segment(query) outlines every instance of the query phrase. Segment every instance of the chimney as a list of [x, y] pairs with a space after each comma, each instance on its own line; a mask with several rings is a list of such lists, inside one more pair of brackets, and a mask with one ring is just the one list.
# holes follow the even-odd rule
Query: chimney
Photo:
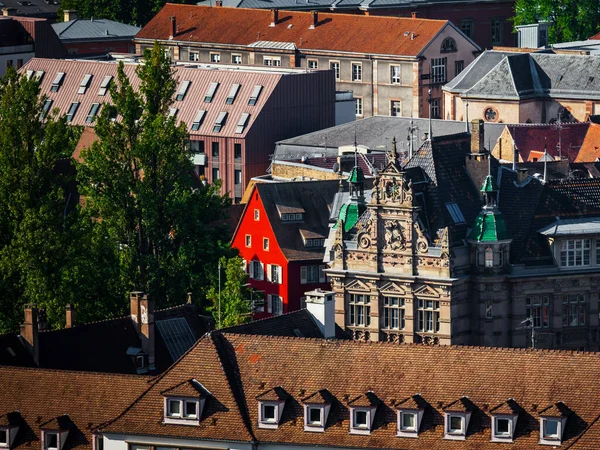
[[417, 13], [418, 12], [415, 11], [411, 12], [411, 17], [412, 19], [416, 19], [417, 17]]
[[485, 137], [484, 132], [484, 121], [481, 119], [476, 119], [471, 122], [471, 154], [483, 153], [485, 151], [484, 140]]
[[306, 299], [306, 305], [307, 309], [312, 316], [319, 328], [325, 339], [335, 338], [335, 293], [332, 291], [325, 291], [320, 289], [316, 289], [305, 293]]
[[17, 9], [13, 7], [9, 7], [7, 8], [3, 8], [2, 10], [3, 16], [7, 17], [10, 16], [15, 16], [16, 14]]
[[272, 9], [271, 12], [271, 17], [272, 21], [271, 22], [270, 27], [275, 27], [275, 26], [278, 22], [278, 15], [279, 11], [276, 9]]
[[66, 22], [67, 22], [79, 19], [78, 18], [77, 11], [75, 10], [64, 10], [63, 13], [63, 21]]
[[311, 11], [312, 24], [309, 27], [309, 29], [314, 29], [317, 27], [318, 23], [318, 11]]
[[171, 24], [171, 33], [169, 39], [171, 40], [175, 37], [177, 28], [176, 20], [176, 16], [171, 16], [169, 17]]
[[154, 302], [145, 294], [139, 299], [140, 317], [140, 330], [139, 332], [142, 345], [142, 349], [148, 356], [148, 364], [149, 370], [155, 370], [155, 341]]
[[72, 328], [74, 327], [75, 317], [74, 305], [70, 303], [66, 305], [66, 319], [65, 328]]
[[139, 332], [140, 320], [140, 299], [144, 296], [143, 292], [138, 291], [134, 291], [130, 293], [130, 317], [137, 331]]
[[38, 314], [38, 330], [41, 331], [48, 331], [47, 318], [46, 312], [45, 308], [40, 308]]
[[222, 0], [216, 0], [215, 2], [215, 6], [217, 7], [221, 7], [223, 6], [222, 4]]
[[35, 305], [31, 304], [26, 304], [24, 311], [24, 323], [20, 325], [20, 335], [28, 350], [34, 358], [35, 364], [39, 366], [39, 351], [38, 328], [38, 311]]

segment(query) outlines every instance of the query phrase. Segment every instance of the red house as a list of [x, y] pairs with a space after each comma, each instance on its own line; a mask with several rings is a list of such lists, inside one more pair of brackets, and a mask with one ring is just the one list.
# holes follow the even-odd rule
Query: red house
[[254, 289], [264, 293], [265, 305], [255, 309], [255, 318], [261, 318], [282, 314], [301, 309], [304, 292], [318, 288], [327, 289], [331, 288], [323, 271], [324, 242], [328, 234], [329, 214], [339, 185], [337, 180], [321, 181], [273, 183], [259, 183], [255, 185], [233, 237], [232, 246], [239, 250], [249, 276], [249, 282]]

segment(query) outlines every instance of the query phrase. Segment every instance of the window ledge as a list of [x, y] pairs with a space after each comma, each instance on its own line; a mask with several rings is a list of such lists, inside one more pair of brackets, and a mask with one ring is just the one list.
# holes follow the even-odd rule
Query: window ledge
[[444, 439], [449, 440], [466, 440], [466, 438], [465, 434], [457, 434], [445, 433], [444, 438]]
[[371, 434], [371, 430], [369, 429], [363, 429], [355, 428], [351, 428], [349, 433], [351, 434], [362, 435], [369, 435]]
[[402, 431], [397, 431], [396, 437], [410, 438], [418, 438], [418, 432], [416, 431], [400, 430]]
[[325, 431], [325, 427], [321, 425], [305, 425], [304, 427], [304, 431], [311, 432], [323, 432]]
[[200, 426], [199, 419], [195, 418], [191, 419], [185, 418], [165, 417], [163, 423], [166, 424], [188, 425], [191, 426]]

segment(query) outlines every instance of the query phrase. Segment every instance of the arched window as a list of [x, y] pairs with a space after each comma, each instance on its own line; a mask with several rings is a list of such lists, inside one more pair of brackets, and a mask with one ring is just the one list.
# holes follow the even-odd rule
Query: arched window
[[485, 267], [493, 267], [494, 265], [494, 257], [493, 250], [490, 246], [485, 249]]
[[442, 52], [453, 52], [457, 51], [457, 48], [456, 43], [454, 39], [450, 37], [448, 37], [442, 42], [441, 51]]

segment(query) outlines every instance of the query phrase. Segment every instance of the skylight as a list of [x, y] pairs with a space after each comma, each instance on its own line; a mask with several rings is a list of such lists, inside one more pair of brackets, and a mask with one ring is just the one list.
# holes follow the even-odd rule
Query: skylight
[[100, 104], [98, 103], [93, 103], [88, 114], [86, 118], [86, 123], [91, 123], [97, 114], [100, 107]]
[[226, 112], [220, 112], [216, 120], [213, 128], [213, 132], [220, 132], [222, 128], [225, 124], [228, 113]]
[[264, 87], [260, 85], [256, 85], [253, 90], [252, 92], [249, 100], [248, 105], [252, 106], [256, 105], [258, 99], [263, 88]]
[[455, 224], [460, 224], [465, 223], [465, 219], [459, 207], [456, 203], [446, 203], [446, 207], [452, 218]]
[[62, 84], [65, 74], [64, 72], [58, 72], [55, 78], [52, 83], [51, 89], [51, 92], [57, 92]]
[[230, 105], [233, 104], [239, 90], [240, 86], [239, 84], [233, 84], [230, 90], [226, 100], [226, 104]]
[[80, 103], [78, 102], [72, 102], [69, 109], [67, 114], [66, 117], [67, 122], [71, 122], [73, 118], [76, 113]]
[[192, 82], [188, 80], [184, 80], [181, 84], [176, 96], [176, 101], [181, 101], [184, 99], [188, 89], [191, 83]]
[[214, 96], [219, 85], [219, 83], [217, 82], [212, 82], [209, 87], [205, 95], [204, 101], [208, 103], [210, 103], [212, 100]]
[[236, 127], [235, 133], [243, 133], [244, 130], [249, 119], [250, 115], [249, 113], [242, 113]]
[[93, 75], [91, 74], [85, 74], [81, 82], [78, 90], [78, 94], [85, 94], [86, 91], [89, 86], [91, 80]]
[[206, 112], [206, 110], [199, 109], [193, 121], [191, 128], [192, 131], [198, 131], [204, 119]]
[[98, 93], [99, 96], [104, 96], [108, 90], [113, 77], [114, 76], [108, 75], [106, 76], [105, 76], [100, 86]]

